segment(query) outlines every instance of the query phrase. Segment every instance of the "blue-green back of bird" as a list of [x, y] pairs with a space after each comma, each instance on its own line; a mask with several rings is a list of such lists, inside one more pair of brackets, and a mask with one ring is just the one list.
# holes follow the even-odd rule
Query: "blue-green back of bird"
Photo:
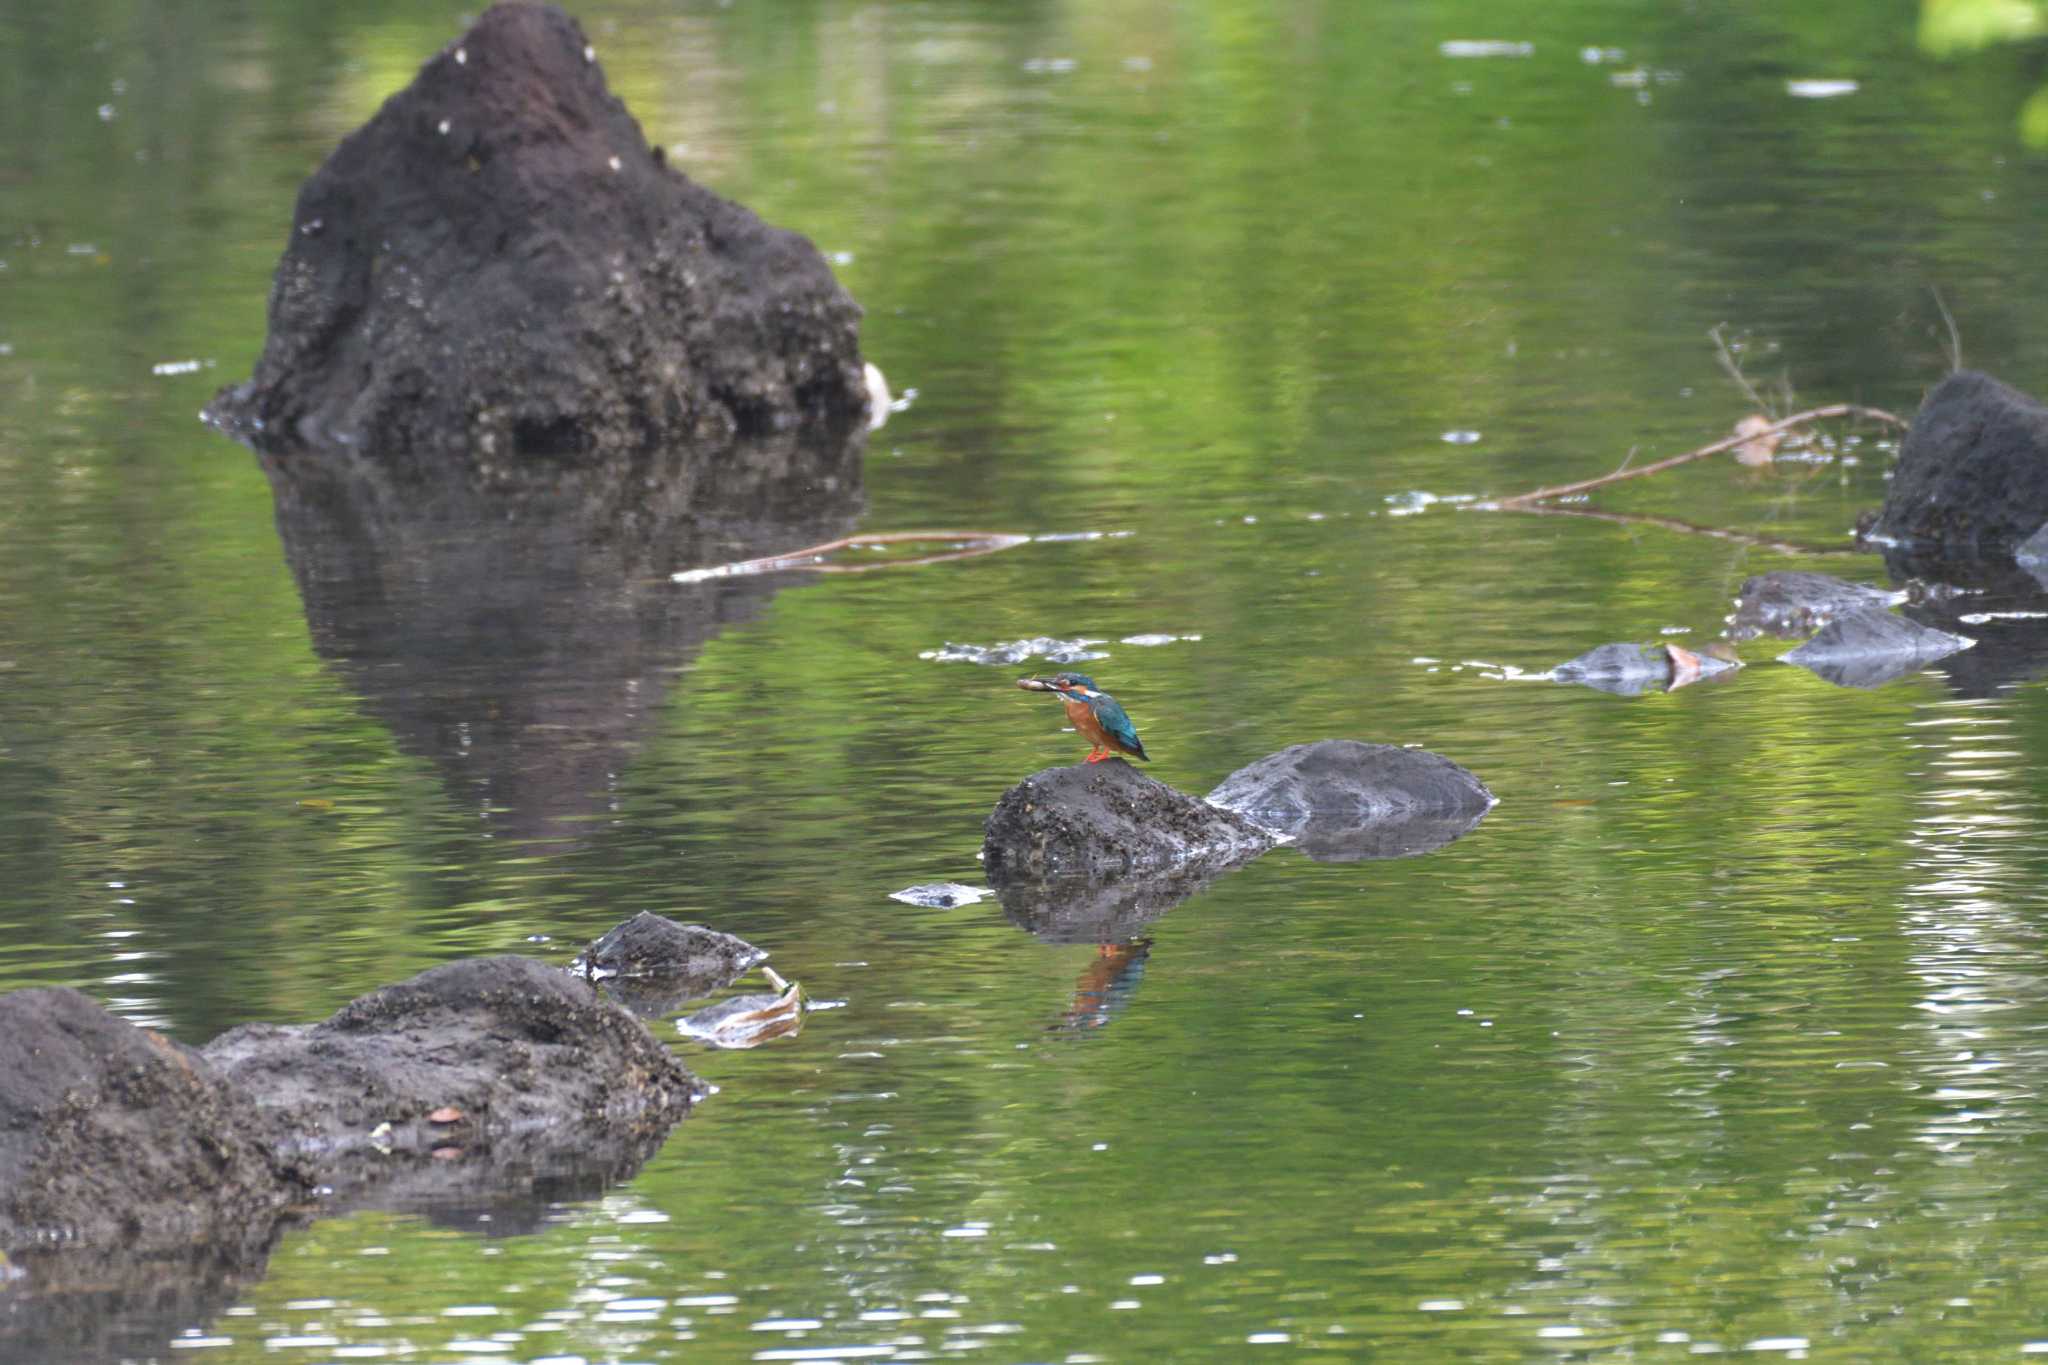
[[1142, 759], [1149, 760], [1134, 725], [1120, 704], [1108, 694], [1099, 692], [1087, 700], [1095, 719], [1106, 732]]

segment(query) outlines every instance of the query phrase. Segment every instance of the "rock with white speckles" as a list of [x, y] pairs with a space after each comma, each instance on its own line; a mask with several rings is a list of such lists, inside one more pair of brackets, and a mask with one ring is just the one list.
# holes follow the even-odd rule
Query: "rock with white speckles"
[[[860, 312], [811, 243], [702, 188], [664, 160], [607, 85], [577, 23], [551, 5], [496, 4], [341, 145], [302, 188], [271, 298], [269, 337], [252, 381], [220, 393], [209, 413], [223, 427], [260, 445], [344, 448], [386, 461], [459, 457], [481, 483], [546, 481], [560, 465], [616, 461], [644, 482], [688, 481], [732, 437], [805, 429], [863, 430], [870, 401], [857, 341]], [[857, 445], [851, 461], [788, 470], [791, 488], [859, 481]]]

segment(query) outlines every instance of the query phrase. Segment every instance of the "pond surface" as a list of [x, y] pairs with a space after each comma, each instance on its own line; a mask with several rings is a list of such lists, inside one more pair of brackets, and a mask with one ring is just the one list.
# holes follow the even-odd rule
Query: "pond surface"
[[[1793, 566], [1882, 583], [1878, 558], [1841, 552], [1854, 517], [1881, 502], [1892, 443], [1877, 427], [1831, 426], [1830, 447], [1758, 472], [1710, 460], [1595, 495], [1600, 509], [1741, 531], [1477, 511], [1463, 504], [1698, 446], [1750, 411], [1707, 339], [1723, 323], [1757, 386], [1909, 412], [1950, 363], [1938, 289], [1971, 363], [2036, 389], [2048, 373], [2039, 241], [2048, 177], [2014, 132], [2034, 77], [2012, 52], [1944, 66], [1917, 55], [1909, 7], [1233, 3], [588, 4], [579, 11], [615, 89], [693, 176], [814, 238], [867, 309], [863, 348], [913, 400], [869, 443], [863, 528], [1115, 533], [884, 574], [783, 576], [714, 600], [709, 627], [625, 661], [566, 649], [536, 686], [633, 710], [593, 741], [575, 724], [516, 789], [465, 776], [461, 679], [490, 641], [452, 642], [440, 673], [386, 687], [386, 660], [302, 596], [255, 459], [193, 420], [214, 388], [249, 374], [297, 183], [462, 23], [459, 6], [282, 4], [215, 13], [91, 0], [0, 15], [0, 988], [64, 983], [191, 1043], [245, 1020], [306, 1021], [435, 962], [487, 952], [569, 956], [612, 923], [647, 908], [745, 936], [821, 1003], [798, 1036], [733, 1054], [673, 1043], [719, 1089], [629, 1184], [536, 1209], [351, 1215], [292, 1231], [226, 1311], [186, 1321], [135, 1304], [111, 1320], [126, 1353], [184, 1360], [825, 1360], [1664, 1359], [1742, 1349], [1823, 1359], [1997, 1360], [2048, 1347], [2048, 836], [2048, 707], [2032, 678], [1930, 669], [1874, 690], [1839, 689], [1749, 643], [1733, 679], [1634, 699], [1509, 678], [1612, 640], [1712, 641], [1746, 575]], [[1474, 833], [1422, 858], [1324, 865], [1283, 849], [1211, 885], [1121, 948], [1040, 942], [987, 903], [925, 910], [888, 898], [913, 882], [977, 882], [982, 819], [1008, 784], [1083, 750], [1010, 668], [924, 659], [927, 651], [1043, 635], [1104, 641], [1089, 669], [1136, 718], [1159, 778], [1196, 792], [1279, 746], [1329, 736], [1423, 745], [1473, 768], [1501, 799]]]

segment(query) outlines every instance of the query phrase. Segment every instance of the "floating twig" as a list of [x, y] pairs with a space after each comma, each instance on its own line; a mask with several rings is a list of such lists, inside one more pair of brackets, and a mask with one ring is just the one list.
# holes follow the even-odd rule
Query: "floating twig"
[[1541, 488], [1485, 504], [1489, 507], [1501, 509], [1524, 508], [1531, 504], [1585, 492], [1622, 480], [1644, 477], [1821, 419], [1841, 417], [1859, 417], [1881, 422], [1903, 430], [1909, 425], [1905, 420], [1884, 410], [1853, 404], [1832, 404], [1803, 411], [1778, 420], [1765, 427], [1743, 430], [1693, 450], [1645, 465], [1620, 469], [1612, 473], [1571, 483]]
[[[935, 530], [863, 533], [775, 555], [709, 567], [677, 571], [670, 576], [675, 583], [692, 583], [713, 579], [782, 571], [807, 571], [825, 573], [862, 573], [881, 569], [904, 568], [978, 556], [1026, 544], [1033, 538], [1027, 535], [978, 531]], [[935, 554], [857, 565], [826, 563], [825, 557], [843, 550], [877, 545], [950, 542], [955, 547]]]

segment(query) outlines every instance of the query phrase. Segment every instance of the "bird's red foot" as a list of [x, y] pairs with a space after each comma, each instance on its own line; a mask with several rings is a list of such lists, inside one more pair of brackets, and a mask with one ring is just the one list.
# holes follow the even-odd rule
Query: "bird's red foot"
[[1090, 753], [1085, 760], [1086, 763], [1091, 764], [1098, 763], [1112, 756], [1106, 751], [1097, 750]]

